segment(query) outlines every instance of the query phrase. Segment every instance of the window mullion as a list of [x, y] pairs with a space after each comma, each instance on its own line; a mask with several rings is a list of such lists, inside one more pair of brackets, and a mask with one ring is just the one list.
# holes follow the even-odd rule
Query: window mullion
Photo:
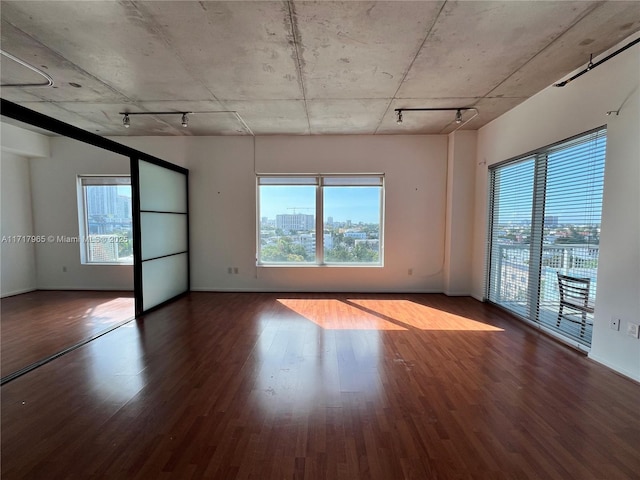
[[531, 222], [530, 254], [529, 261], [528, 277], [529, 317], [533, 322], [538, 322], [539, 302], [540, 285], [542, 257], [543, 231], [547, 174], [547, 153], [542, 153], [536, 156], [535, 167], [533, 191], [533, 200]]
[[83, 184], [82, 187], [83, 208], [82, 215], [84, 228], [82, 233], [80, 234], [84, 236], [83, 242], [82, 240], [83, 245], [82, 249], [83, 249], [84, 258], [82, 258], [82, 262], [90, 262], [91, 258], [90, 259], [89, 242], [88, 243], [89, 235], [89, 231], [88, 208], [87, 187]]
[[316, 233], [315, 237], [316, 239], [315, 244], [316, 264], [325, 264], [323, 242], [324, 238], [323, 233], [324, 229], [323, 220], [323, 179], [319, 177], [316, 189], [316, 213], [315, 223]]

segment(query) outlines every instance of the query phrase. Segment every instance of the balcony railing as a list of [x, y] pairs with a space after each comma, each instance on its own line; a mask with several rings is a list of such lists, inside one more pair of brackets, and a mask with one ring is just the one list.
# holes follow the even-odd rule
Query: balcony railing
[[[538, 306], [537, 319], [530, 318], [529, 282], [530, 246], [525, 244], [505, 244], [493, 246], [491, 299], [525, 317], [577, 339], [581, 343], [590, 344], [592, 326], [589, 325], [584, 336], [580, 337], [578, 324], [562, 321], [559, 327], [556, 326], [560, 298], [556, 272], [567, 275], [591, 279], [589, 297], [592, 304], [595, 300], [597, 284], [597, 273], [599, 246], [574, 244], [560, 245], [543, 245], [541, 263], [540, 292], [537, 301]], [[592, 324], [593, 318], [591, 314], [587, 318], [587, 324]]]

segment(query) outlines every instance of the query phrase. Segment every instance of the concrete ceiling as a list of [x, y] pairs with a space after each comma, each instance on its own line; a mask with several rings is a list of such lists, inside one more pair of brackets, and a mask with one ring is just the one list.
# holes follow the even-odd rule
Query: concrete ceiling
[[[596, 56], [640, 29], [640, 2], [636, 1], [446, 1], [331, 2], [281, 1], [234, 2], [178, 1], [1, 1], [1, 49], [46, 72], [54, 81], [54, 87], [3, 87], [1, 97], [100, 135], [199, 135], [342, 134], [444, 134], [455, 129], [454, 112], [406, 112], [402, 126], [395, 123], [394, 108], [449, 107], [476, 107], [480, 114], [461, 128], [475, 130], [588, 62], [590, 53]], [[2, 56], [2, 83], [38, 83], [43, 79], [10, 58]], [[189, 128], [182, 128], [179, 115], [131, 116], [131, 129], [122, 128], [123, 112], [191, 111]]]

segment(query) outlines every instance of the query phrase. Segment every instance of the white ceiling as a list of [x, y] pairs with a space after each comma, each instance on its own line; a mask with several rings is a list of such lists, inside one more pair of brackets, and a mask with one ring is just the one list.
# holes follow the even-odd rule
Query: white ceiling
[[[596, 56], [640, 29], [640, 1], [437, 1], [339, 2], [267, 1], [249, 2], [143, 1], [1, 1], [1, 49], [48, 73], [55, 82], [53, 87], [3, 87], [1, 97], [101, 135], [181, 135], [372, 134], [446, 133], [455, 129], [454, 112], [406, 112], [402, 126], [395, 123], [394, 108], [449, 107], [476, 107], [480, 114], [462, 127], [475, 130], [588, 62], [590, 53]], [[2, 55], [2, 83], [31, 83], [43, 80], [28, 69]], [[180, 116], [132, 116], [130, 129], [122, 128], [122, 112], [173, 111], [210, 112], [191, 114], [189, 129], [180, 126]]]

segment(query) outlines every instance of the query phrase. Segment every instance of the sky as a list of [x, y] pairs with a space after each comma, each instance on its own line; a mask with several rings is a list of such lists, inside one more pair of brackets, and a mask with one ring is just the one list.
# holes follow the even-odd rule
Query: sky
[[[547, 179], [545, 194], [545, 217], [556, 216], [560, 224], [599, 224], [601, 217], [606, 142], [601, 138], [597, 145], [585, 144], [548, 154]], [[503, 167], [499, 171], [500, 178], [497, 183], [500, 191], [496, 205], [497, 223], [505, 225], [531, 221], [533, 201], [534, 167], [534, 156], [524, 161]]]
[[131, 187], [129, 186], [117, 186], [117, 194], [120, 195], [124, 196], [131, 197]]
[[[323, 187], [324, 199], [324, 220], [331, 216], [334, 222], [343, 222], [350, 219], [353, 223], [380, 223], [380, 187]], [[275, 219], [277, 214], [288, 214], [299, 213], [315, 215], [315, 186], [260, 186], [260, 218], [265, 217]]]

